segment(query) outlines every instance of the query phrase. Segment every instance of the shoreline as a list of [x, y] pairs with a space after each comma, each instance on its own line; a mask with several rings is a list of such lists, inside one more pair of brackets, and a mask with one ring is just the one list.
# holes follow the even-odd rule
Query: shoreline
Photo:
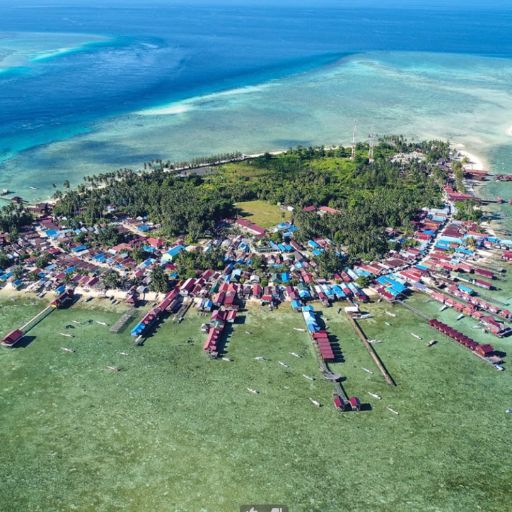
[[[289, 149], [273, 149], [275, 150], [254, 153], [242, 154], [242, 158], [230, 161], [214, 162], [207, 164], [203, 164], [188, 168], [169, 170], [169, 172], [176, 171], [182, 171], [191, 172], [209, 167], [214, 167], [231, 163], [243, 162], [261, 157], [268, 153], [273, 156], [277, 156], [287, 152]], [[467, 149], [465, 144], [452, 142], [450, 146], [460, 154], [469, 159], [471, 168], [475, 170], [480, 169], [490, 171], [491, 166], [488, 160], [483, 156]], [[56, 200], [51, 196], [46, 196], [45, 198], [26, 200], [27, 205], [32, 206], [41, 203], [55, 204]], [[346, 142], [345, 144], [329, 145], [324, 146], [327, 151], [338, 149], [340, 147], [350, 147], [352, 142]], [[0, 200], [4, 200], [10, 202], [12, 198], [7, 196], [0, 196]], [[144, 171], [140, 168], [135, 170], [136, 174]], [[15, 190], [12, 194], [17, 195]], [[510, 130], [512, 134], [512, 126]]]
[[[88, 309], [101, 309], [107, 311], [119, 313], [129, 310], [130, 306], [125, 302], [127, 293], [121, 290], [108, 290], [105, 294], [98, 290], [85, 289], [81, 287], [76, 287], [75, 292], [79, 297], [75, 304], [79, 306]], [[22, 299], [33, 300], [43, 303], [48, 303], [58, 296], [52, 291], [48, 291], [42, 298], [34, 291], [25, 289], [17, 290], [9, 283], [0, 289], [0, 301], [13, 301]], [[147, 292], [144, 297], [144, 301], [149, 304], [160, 301], [163, 295], [153, 292]], [[116, 304], [111, 303], [111, 299], [118, 300]]]
[[489, 172], [491, 167], [487, 159], [481, 155], [468, 150], [464, 143], [454, 143], [452, 145], [454, 149], [464, 157], [471, 161], [468, 165], [471, 167], [471, 170], [486, 170]]

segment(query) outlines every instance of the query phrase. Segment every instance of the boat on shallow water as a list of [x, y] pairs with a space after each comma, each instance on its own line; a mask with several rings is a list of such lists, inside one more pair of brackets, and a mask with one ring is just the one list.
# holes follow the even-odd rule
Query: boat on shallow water
[[18, 342], [20, 342], [24, 335], [22, 331], [18, 329], [16, 329], [8, 334], [2, 339], [1, 344], [4, 346], [11, 348], [15, 346]]

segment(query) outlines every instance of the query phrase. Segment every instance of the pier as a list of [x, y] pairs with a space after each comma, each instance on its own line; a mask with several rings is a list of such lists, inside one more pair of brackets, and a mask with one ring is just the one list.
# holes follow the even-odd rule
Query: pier
[[111, 326], [110, 331], [111, 332], [116, 334], [122, 331], [130, 321], [131, 321], [135, 314], [135, 309], [133, 308], [127, 312], [120, 317], [120, 318], [116, 323]]
[[183, 319], [186, 314], [192, 305], [192, 301], [190, 300], [185, 299], [176, 313], [173, 319], [174, 321], [175, 322], [179, 324]]
[[180, 298], [179, 289], [176, 287], [173, 291], [169, 292], [161, 302], [147, 313], [144, 316], [138, 324], [132, 329], [131, 334], [135, 339], [134, 343], [136, 346], [140, 346], [144, 344], [145, 340], [149, 336], [156, 326], [157, 323], [161, 321], [164, 316], [176, 306]]
[[20, 342], [28, 333], [31, 330], [54, 311], [58, 308], [68, 305], [73, 300], [74, 296], [72, 290], [64, 290], [59, 296], [40, 312], [19, 328], [11, 332], [3, 338], [1, 344], [8, 347], [13, 347]]
[[[349, 397], [341, 383], [344, 379], [343, 376], [335, 373], [330, 369], [328, 363], [337, 361], [331, 346], [331, 339], [326, 330], [322, 330], [317, 321], [315, 313], [311, 306], [307, 309], [303, 309], [303, 315], [310, 338], [312, 342], [312, 346], [318, 361], [320, 371], [325, 379], [330, 381], [333, 386], [333, 403], [335, 408], [340, 412], [351, 411], [361, 411], [361, 401], [355, 396]], [[362, 410], [369, 410], [366, 406]], [[319, 336], [322, 332], [323, 336]]]
[[373, 347], [369, 342], [366, 335], [357, 321], [350, 313], [347, 313], [347, 316], [355, 330], [359, 338], [362, 342], [364, 346], [367, 350], [375, 364], [378, 368], [382, 374], [387, 383], [392, 386], [396, 386], [396, 384]]
[[423, 320], [427, 322], [430, 321], [430, 317], [425, 314], [416, 308], [413, 307], [406, 303], [406, 302], [400, 300], [396, 302], [401, 305], [405, 308], [412, 312]]

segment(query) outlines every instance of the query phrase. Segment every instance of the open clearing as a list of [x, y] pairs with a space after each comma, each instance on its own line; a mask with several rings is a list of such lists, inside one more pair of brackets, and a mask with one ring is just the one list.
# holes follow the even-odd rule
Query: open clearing
[[256, 200], [252, 201], [236, 203], [235, 205], [240, 211], [241, 215], [254, 223], [266, 228], [273, 227], [281, 222], [291, 220], [291, 212], [281, 209], [278, 205], [273, 205], [265, 201]]

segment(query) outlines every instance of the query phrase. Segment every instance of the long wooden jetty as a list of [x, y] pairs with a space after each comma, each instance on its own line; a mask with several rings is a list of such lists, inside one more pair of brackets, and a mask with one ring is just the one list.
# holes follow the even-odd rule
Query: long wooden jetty
[[373, 347], [369, 342], [368, 338], [355, 318], [348, 312], [347, 315], [359, 338], [370, 355], [372, 359], [382, 374], [384, 378], [389, 385], [396, 386], [396, 384]]
[[27, 334], [33, 328], [46, 318], [56, 309], [64, 306], [72, 302], [74, 298], [74, 294], [72, 290], [64, 290], [61, 294], [39, 313], [33, 317], [23, 325], [17, 329], [11, 332], [3, 338], [1, 344], [8, 347], [13, 347], [21, 341]]
[[334, 389], [334, 393], [339, 396], [343, 398], [345, 402], [349, 402], [349, 398], [340, 381], [337, 381], [333, 382]]
[[110, 332], [118, 334], [131, 320], [134, 317], [135, 311], [134, 307], [121, 316], [117, 322], [111, 326], [110, 331]]
[[318, 348], [313, 345], [315, 354], [318, 360], [319, 364], [319, 368], [321, 372], [325, 379], [330, 381], [333, 385], [334, 390], [334, 394], [340, 396], [347, 402], [349, 401], [349, 397], [341, 384], [342, 376], [332, 372], [327, 363], [323, 359]]
[[29, 320], [29, 321], [19, 328], [24, 334], [26, 334], [39, 323], [53, 312], [56, 309], [51, 305], [49, 305], [40, 312], [35, 316]]
[[406, 303], [404, 301], [398, 300], [396, 302], [415, 314], [427, 322], [430, 320], [430, 317], [426, 315], [422, 312]]
[[189, 309], [192, 305], [192, 301], [190, 300], [184, 300], [179, 309], [176, 313], [173, 319], [176, 323], [181, 323], [181, 322]]

